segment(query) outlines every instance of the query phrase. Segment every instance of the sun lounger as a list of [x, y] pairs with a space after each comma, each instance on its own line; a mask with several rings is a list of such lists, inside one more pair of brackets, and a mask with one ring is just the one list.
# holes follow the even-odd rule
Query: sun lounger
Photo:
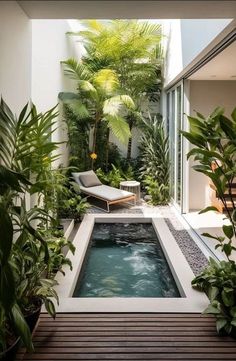
[[[93, 197], [103, 201], [106, 203], [107, 209], [105, 209], [95, 206], [98, 208], [105, 210], [106, 212], [110, 212], [110, 205], [120, 203], [133, 201], [134, 205], [136, 204], [136, 195], [133, 193], [112, 187], [102, 184], [98, 179], [98, 185], [88, 186], [90, 187], [85, 187], [82, 182], [83, 177], [97, 177], [93, 171], [87, 171], [85, 172], [71, 173], [76, 182], [79, 184], [81, 192], [91, 197]], [[90, 183], [93, 184], [93, 182]]]

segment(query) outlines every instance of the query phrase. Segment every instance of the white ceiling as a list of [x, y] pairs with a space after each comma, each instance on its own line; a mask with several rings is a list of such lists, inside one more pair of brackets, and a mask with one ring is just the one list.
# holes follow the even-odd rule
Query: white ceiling
[[188, 79], [195, 80], [231, 80], [236, 81], [236, 41], [235, 41], [205, 65], [192, 75]]
[[79, 0], [75, 1], [17, 1], [29, 18], [36, 19], [87, 19], [91, 18], [102, 19], [114, 18], [139, 19], [186, 19], [197, 18], [201, 19], [208, 18], [236, 18], [236, 1], [217, 0], [219, 1], [208, 0], [194, 1], [190, 0], [180, 1], [177, 0], [173, 1], [163, 0], [165, 1], [133, 0], [107, 0], [99, 1], [90, 0], [84, 1]]

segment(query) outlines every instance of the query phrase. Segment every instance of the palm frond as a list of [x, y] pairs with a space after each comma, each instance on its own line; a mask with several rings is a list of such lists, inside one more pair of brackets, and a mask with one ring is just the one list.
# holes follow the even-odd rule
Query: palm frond
[[121, 143], [126, 144], [127, 144], [130, 137], [131, 137], [131, 133], [128, 125], [124, 118], [123, 118], [120, 116], [116, 116], [106, 115], [103, 119], [107, 121], [108, 126], [111, 130], [114, 135]]
[[92, 75], [91, 73], [85, 65], [77, 61], [76, 59], [71, 58], [69, 59], [61, 62], [64, 66], [64, 71], [65, 75], [66, 75], [72, 79], [79, 81], [82, 80], [88, 80], [90, 79]]
[[93, 79], [94, 84], [101, 89], [104, 93], [109, 94], [110, 94], [115, 91], [118, 87], [119, 86], [119, 82], [118, 77], [115, 71], [110, 69], [102, 69], [96, 73]]
[[107, 115], [116, 116], [120, 114], [121, 110], [125, 108], [130, 109], [134, 109], [135, 107], [135, 105], [131, 97], [127, 95], [117, 95], [105, 100], [103, 107], [103, 111], [105, 115]]

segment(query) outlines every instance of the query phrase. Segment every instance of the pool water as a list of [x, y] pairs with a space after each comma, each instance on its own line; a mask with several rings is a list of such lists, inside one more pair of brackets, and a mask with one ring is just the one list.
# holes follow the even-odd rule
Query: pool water
[[74, 297], [177, 297], [181, 297], [163, 252], [152, 224], [146, 223], [97, 223], [94, 227], [86, 257], [73, 296]]

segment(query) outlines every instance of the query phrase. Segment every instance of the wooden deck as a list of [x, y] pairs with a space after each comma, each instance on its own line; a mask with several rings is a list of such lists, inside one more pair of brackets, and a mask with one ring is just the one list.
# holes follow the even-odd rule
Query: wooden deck
[[17, 360], [51, 360], [58, 361], [63, 360], [67, 361], [72, 360], [152, 360], [164, 361], [179, 360], [215, 360], [219, 361], [230, 360], [236, 360], [236, 340], [228, 337], [217, 337], [214, 318], [197, 314], [152, 314], [58, 314], [55, 322], [47, 314], [42, 314], [34, 336], [35, 354], [25, 354], [23, 349], [18, 353]]

